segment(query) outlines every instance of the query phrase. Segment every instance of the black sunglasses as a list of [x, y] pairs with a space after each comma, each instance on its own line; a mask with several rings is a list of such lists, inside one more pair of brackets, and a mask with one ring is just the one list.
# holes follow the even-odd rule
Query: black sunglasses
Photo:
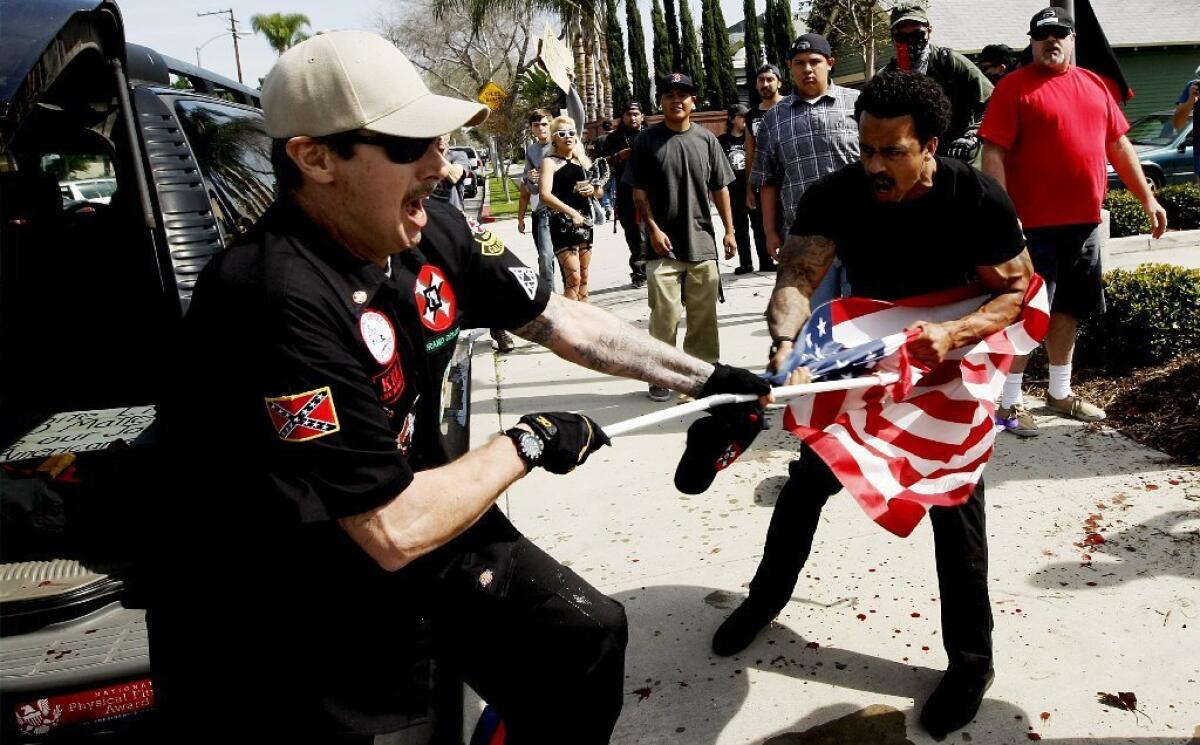
[[412, 138], [371, 134], [359, 132], [347, 132], [336, 136], [347, 142], [371, 145], [381, 147], [389, 160], [396, 164], [410, 164], [422, 158], [436, 138]]
[[1071, 34], [1071, 30], [1061, 26], [1052, 26], [1050, 27], [1037, 29], [1030, 34], [1031, 39], [1037, 41], [1044, 41], [1051, 36], [1057, 39], [1063, 39], [1067, 37]]
[[906, 44], [925, 40], [928, 36], [926, 30], [915, 30], [908, 32], [896, 32], [892, 33], [892, 40]]

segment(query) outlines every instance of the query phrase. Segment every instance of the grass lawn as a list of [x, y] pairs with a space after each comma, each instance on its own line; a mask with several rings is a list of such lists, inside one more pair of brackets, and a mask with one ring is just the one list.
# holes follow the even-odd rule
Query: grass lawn
[[488, 192], [490, 196], [491, 213], [495, 218], [500, 219], [515, 217], [517, 211], [519, 188], [515, 182], [509, 179], [509, 189], [510, 201], [505, 201], [504, 190], [499, 178], [492, 176], [488, 178]]

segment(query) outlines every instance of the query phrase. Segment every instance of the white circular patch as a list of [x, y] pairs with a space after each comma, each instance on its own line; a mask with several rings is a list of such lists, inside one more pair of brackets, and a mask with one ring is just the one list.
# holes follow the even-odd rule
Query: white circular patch
[[356, 290], [352, 295], [352, 301], [356, 304], [360, 305], [366, 302], [368, 298], [367, 293], [363, 290]]
[[379, 364], [385, 365], [392, 361], [396, 352], [396, 339], [394, 330], [389, 320], [380, 312], [373, 310], [365, 310], [360, 317], [359, 323], [361, 335], [370, 353]]

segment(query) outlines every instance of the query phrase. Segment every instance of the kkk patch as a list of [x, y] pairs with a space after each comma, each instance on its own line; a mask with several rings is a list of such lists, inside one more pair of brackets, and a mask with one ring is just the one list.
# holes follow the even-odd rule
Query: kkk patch
[[396, 357], [396, 335], [391, 323], [385, 315], [375, 310], [368, 309], [363, 312], [359, 319], [360, 334], [372, 357], [381, 365], [386, 365]]
[[394, 359], [389, 367], [371, 378], [378, 388], [381, 402], [385, 404], [390, 404], [398, 400], [405, 390], [405, 377], [398, 359]]
[[280, 439], [285, 441], [300, 442], [311, 440], [337, 432], [340, 428], [330, 387], [325, 387], [299, 394], [276, 397], [268, 397], [264, 399], [267, 411]]
[[538, 280], [538, 276], [535, 270], [527, 267], [510, 267], [509, 270], [521, 285], [530, 300], [534, 300], [536, 295]]
[[420, 321], [429, 330], [440, 333], [451, 326], [455, 318], [456, 301], [453, 289], [440, 269], [427, 263], [420, 268], [414, 288], [414, 293]]

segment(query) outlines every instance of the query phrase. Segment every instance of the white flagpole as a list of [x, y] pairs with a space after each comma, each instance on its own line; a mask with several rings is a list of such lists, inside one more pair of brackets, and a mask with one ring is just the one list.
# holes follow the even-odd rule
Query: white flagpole
[[[754, 401], [760, 397], [752, 394], [719, 394], [612, 424], [604, 428], [604, 432], [611, 438], [722, 405]], [[883, 373], [849, 379], [803, 384], [773, 388], [772, 393], [777, 402], [804, 395], [830, 391], [866, 388], [878, 385], [888, 385], [899, 381], [899, 375], [894, 373]]]

